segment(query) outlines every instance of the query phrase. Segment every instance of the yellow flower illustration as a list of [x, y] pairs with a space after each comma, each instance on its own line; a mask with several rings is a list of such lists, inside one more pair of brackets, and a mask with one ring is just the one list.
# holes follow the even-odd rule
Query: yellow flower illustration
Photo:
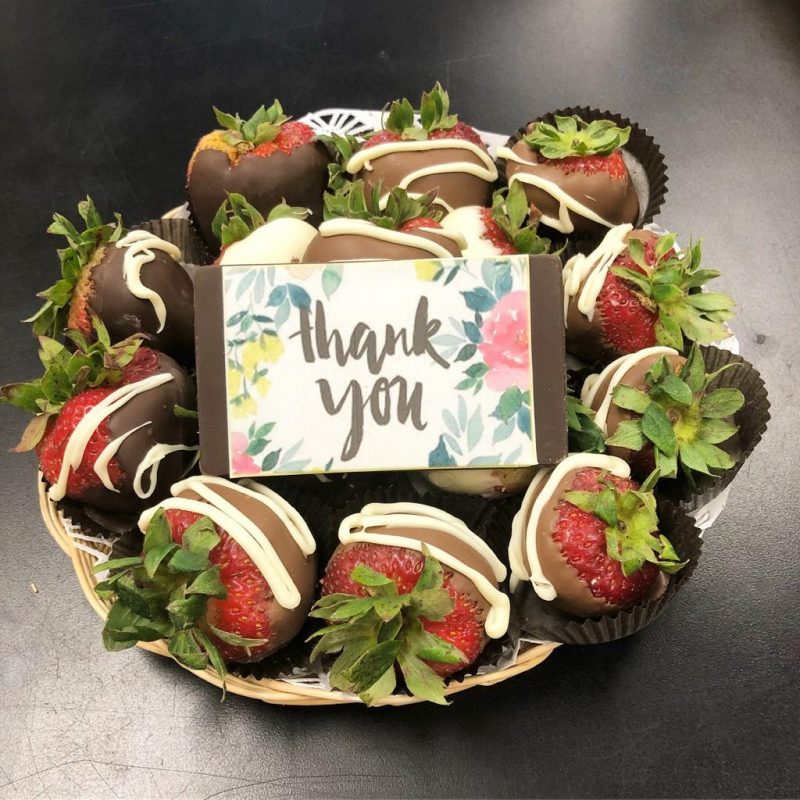
[[441, 266], [438, 262], [426, 260], [418, 260], [414, 263], [417, 278], [421, 281], [433, 281], [440, 270]]
[[241, 349], [241, 358], [244, 372], [250, 378], [263, 363], [273, 363], [279, 360], [285, 349], [279, 337], [273, 334], [262, 334], [257, 339], [246, 342]]
[[270, 381], [264, 374], [255, 381], [254, 386], [255, 389], [262, 398], [266, 397], [268, 393], [270, 386]]
[[253, 416], [257, 409], [255, 400], [251, 397], [245, 397], [242, 401], [231, 405], [232, 416], [236, 419], [244, 419]]
[[240, 394], [242, 386], [242, 376], [240, 371], [229, 367], [227, 374], [227, 384], [228, 394], [230, 397], [234, 397]]

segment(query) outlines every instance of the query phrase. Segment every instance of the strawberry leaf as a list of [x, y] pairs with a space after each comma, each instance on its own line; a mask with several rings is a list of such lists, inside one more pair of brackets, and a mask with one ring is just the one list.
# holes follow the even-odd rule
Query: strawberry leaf
[[567, 395], [566, 402], [569, 448], [569, 452], [592, 452], [601, 453], [605, 451], [604, 435], [594, 421], [594, 413], [591, 409], [584, 405], [575, 397]]
[[533, 124], [523, 139], [529, 147], [540, 152], [545, 158], [558, 159], [573, 156], [602, 155], [608, 156], [627, 143], [630, 135], [631, 127], [620, 128], [608, 120], [594, 120], [589, 124], [576, 115], [571, 116], [555, 116], [555, 125], [539, 121]]

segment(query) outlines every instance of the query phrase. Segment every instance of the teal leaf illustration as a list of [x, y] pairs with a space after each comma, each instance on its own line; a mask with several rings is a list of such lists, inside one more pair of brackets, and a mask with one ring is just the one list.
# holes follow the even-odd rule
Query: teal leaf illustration
[[481, 267], [481, 272], [483, 280], [486, 286], [490, 291], [493, 289], [497, 275], [497, 262], [495, 261], [484, 260]]
[[496, 300], [493, 294], [487, 289], [483, 287], [478, 287], [472, 291], [462, 292], [467, 307], [474, 311], [481, 313], [488, 311], [494, 307]]
[[496, 454], [492, 455], [484, 455], [475, 457], [469, 461], [469, 466], [493, 466], [502, 462], [501, 456]]
[[245, 310], [240, 310], [231, 316], [227, 321], [226, 326], [229, 327], [234, 327], [239, 324], [246, 314], [248, 312]]
[[289, 297], [292, 304], [296, 307], [302, 309], [306, 309], [310, 308], [311, 299], [307, 291], [299, 285], [289, 283], [288, 288]]
[[460, 456], [463, 456], [463, 451], [458, 441], [452, 436], [448, 433], [443, 434], [446, 445], [454, 452]]
[[324, 269], [321, 280], [323, 290], [327, 299], [330, 299], [340, 285], [342, 278], [342, 269], [341, 265], [329, 265]]
[[272, 290], [267, 301], [267, 306], [280, 306], [287, 296], [287, 289], [285, 285], [280, 285], [272, 289]]
[[282, 450], [278, 450], [269, 452], [263, 460], [261, 466], [262, 471], [267, 472], [272, 470], [277, 464]]
[[458, 401], [458, 421], [459, 427], [462, 431], [466, 428], [467, 420], [467, 408], [466, 403], [463, 396], [459, 396]]
[[515, 422], [512, 420], [499, 424], [493, 433], [492, 444], [496, 444], [506, 440], [512, 435], [515, 429]]
[[498, 300], [510, 292], [513, 285], [513, 278], [509, 270], [499, 274], [495, 283], [494, 290], [496, 296]]
[[457, 423], [454, 417], [451, 412], [446, 409], [442, 412], [443, 419], [448, 428], [453, 434], [454, 436], [458, 437], [460, 433]]
[[284, 323], [288, 320], [291, 310], [291, 306], [289, 300], [285, 298], [276, 311], [274, 322], [275, 322], [276, 329], [280, 329]]
[[460, 264], [450, 270], [443, 284], [445, 286], [455, 279], [460, 269]]
[[260, 305], [263, 301], [266, 285], [265, 274], [263, 270], [258, 270], [258, 274], [255, 281], [253, 296], [254, 303], [255, 303]]
[[477, 348], [475, 344], [468, 344], [464, 345], [458, 353], [455, 360], [456, 362], [463, 361], [467, 361], [475, 355]]
[[438, 446], [428, 454], [428, 465], [431, 467], [443, 467], [455, 465], [455, 461], [448, 451], [444, 441], [444, 437], [440, 436]]
[[247, 272], [239, 283], [235, 292], [235, 296], [237, 300], [241, 299], [250, 288], [255, 280], [258, 271], [252, 269]]
[[468, 449], [472, 450], [478, 443], [483, 433], [483, 426], [480, 406], [474, 412], [470, 418], [467, 430], [467, 441]]
[[482, 340], [482, 335], [480, 329], [472, 321], [464, 321], [464, 330], [467, 337], [472, 343], [480, 343]]
[[529, 437], [531, 434], [531, 419], [530, 410], [527, 405], [522, 405], [517, 414], [517, 423], [521, 431]]

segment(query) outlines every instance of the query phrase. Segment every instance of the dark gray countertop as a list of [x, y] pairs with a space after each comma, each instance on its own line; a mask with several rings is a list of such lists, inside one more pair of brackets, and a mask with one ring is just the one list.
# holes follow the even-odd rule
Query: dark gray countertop
[[0, 34], [2, 222], [2, 294], [0, 378], [4, 382], [35, 374], [34, 346], [17, 320], [35, 309], [34, 293], [50, 283], [56, 269], [54, 241], [43, 233], [53, 209], [70, 212], [87, 191], [103, 210], [119, 209], [128, 220], [146, 219], [181, 201], [184, 168], [195, 139], [212, 125], [211, 104], [243, 113], [277, 95], [295, 113], [326, 106], [375, 107], [394, 95], [414, 95], [440, 77], [464, 119], [488, 130], [510, 131], [535, 113], [585, 102], [626, 114], [647, 126], [667, 154], [671, 187], [659, 222], [675, 231], [705, 237], [705, 260], [725, 271], [720, 284], [740, 302], [735, 325], [745, 355], [761, 369], [770, 390], [774, 416], [768, 435], [735, 482], [729, 506], [707, 537], [703, 560], [692, 581], [664, 618], [636, 638], [596, 648], [562, 648], [536, 670], [503, 684], [458, 695], [452, 707], [283, 709], [232, 696], [222, 703], [218, 692], [167, 661], [138, 651], [108, 655], [101, 646], [99, 622], [83, 598], [68, 562], [49, 537], [38, 515], [33, 458], [6, 454], [23, 424], [21, 415], [2, 410], [0, 557], [0, 798], [110, 797], [497, 796], [796, 796], [800, 792], [797, 676], [800, 542], [795, 488], [800, 482], [797, 425], [788, 411], [798, 403], [798, 317], [800, 58], [797, 3], [651, 2], [286, 2], [251, 0], [222, 4], [185, 0], [48, 3], [7, 2]]

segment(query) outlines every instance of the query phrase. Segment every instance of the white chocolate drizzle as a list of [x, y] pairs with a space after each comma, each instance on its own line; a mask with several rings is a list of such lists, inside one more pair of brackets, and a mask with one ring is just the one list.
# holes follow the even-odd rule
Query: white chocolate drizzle
[[[157, 484], [159, 467], [164, 458], [175, 452], [193, 452], [199, 449], [197, 445], [191, 446], [180, 444], [157, 443], [150, 448], [140, 462], [133, 479], [133, 489], [137, 496], [143, 499], [149, 498], [155, 490]], [[142, 483], [147, 472], [149, 480], [148, 488], [144, 489]]]
[[94, 465], [94, 471], [100, 478], [103, 485], [110, 491], [119, 493], [120, 490], [114, 486], [109, 474], [109, 463], [115, 456], [122, 443], [134, 432], [146, 426], [151, 424], [149, 420], [131, 429], [109, 442], [97, 458]]
[[[144, 532], [156, 511], [160, 508], [165, 510], [176, 509], [192, 512], [208, 517], [240, 545], [267, 582], [278, 604], [285, 609], [295, 609], [303, 600], [295, 582], [270, 541], [258, 524], [224, 498], [214, 487], [222, 486], [240, 493], [266, 506], [277, 515], [303, 554], [307, 556], [314, 552], [315, 544], [310, 532], [300, 516], [291, 506], [272, 492], [266, 493], [220, 478], [205, 476], [193, 476], [171, 486], [172, 497], [143, 512], [139, 519], [139, 528]], [[187, 490], [199, 495], [200, 500], [177, 496]]]
[[[481, 160], [481, 164], [464, 161], [457, 161], [424, 167], [409, 173], [398, 183], [398, 187], [406, 190], [411, 197], [419, 197], [420, 193], [410, 191], [411, 184], [417, 179], [431, 175], [447, 174], [458, 172], [475, 176], [489, 183], [493, 183], [498, 177], [496, 165], [486, 150], [473, 142], [460, 138], [444, 139], [406, 140], [386, 142], [370, 147], [362, 148], [351, 157], [345, 169], [353, 175], [363, 169], [372, 171], [372, 161], [387, 155], [404, 152], [416, 152], [443, 149], [461, 149], [471, 152]], [[433, 201], [449, 212], [453, 210], [451, 206], [438, 197]], [[385, 192], [381, 198], [380, 203], [381, 208], [385, 207], [390, 192]]]
[[[613, 223], [606, 220], [565, 191], [556, 183], [536, 174], [518, 171], [509, 177], [508, 181], [509, 185], [518, 182], [527, 184], [537, 187], [551, 196], [559, 202], [558, 218], [542, 215], [541, 222], [563, 233], [572, 233], [575, 229], [569, 215], [569, 211], [609, 228], [613, 227]], [[523, 158], [507, 146], [502, 146], [497, 149], [497, 157], [518, 163], [533, 169], [540, 168], [540, 164]]]
[[[48, 489], [48, 496], [55, 501], [63, 499], [66, 493], [70, 471], [78, 468], [90, 439], [97, 429], [108, 416], [122, 407], [135, 396], [158, 387], [174, 379], [170, 373], [158, 373], [139, 381], [119, 387], [93, 407], [82, 417], [68, 439], [57, 481]], [[99, 475], [103, 481], [103, 475], [98, 471]]]
[[313, 226], [302, 220], [291, 217], [283, 217], [260, 226], [245, 238], [226, 247], [219, 262], [221, 266], [257, 264], [286, 264], [299, 261], [317, 232]]
[[[343, 218], [339, 218], [323, 222], [318, 231], [325, 238], [342, 235], [356, 235], [423, 250], [438, 258], [452, 258], [453, 254], [442, 245], [437, 242], [412, 233], [383, 228], [367, 221]], [[418, 228], [422, 230], [435, 234], [451, 240], [461, 251], [466, 245], [466, 241], [460, 233], [437, 228]]]
[[497, 582], [504, 580], [507, 571], [488, 546], [459, 519], [439, 509], [416, 503], [372, 503], [365, 506], [360, 512], [346, 517], [339, 526], [339, 540], [344, 544], [363, 542], [387, 546], [403, 547], [421, 552], [424, 544], [435, 559], [471, 580], [490, 607], [485, 623], [486, 634], [491, 638], [501, 638], [509, 627], [510, 603], [508, 596], [497, 588], [486, 576], [446, 551], [415, 538], [381, 533], [380, 529], [400, 528], [441, 531], [473, 549], [490, 568]]
[[[513, 519], [511, 537], [509, 545], [509, 560], [512, 575], [510, 584], [513, 591], [521, 581], [530, 580], [537, 595], [545, 601], [553, 601], [557, 596], [555, 588], [542, 571], [537, 548], [537, 531], [542, 512], [554, 500], [553, 496], [561, 481], [570, 473], [586, 468], [596, 468], [605, 470], [620, 478], [629, 478], [631, 469], [625, 461], [615, 457], [599, 454], [579, 453], [570, 455], [552, 469], [544, 469], [537, 473], [525, 494], [521, 507]], [[525, 567], [524, 556], [527, 556], [530, 572]]]
[[166, 253], [176, 260], [181, 259], [181, 250], [173, 244], [161, 239], [148, 231], [142, 230], [135, 230], [130, 232], [116, 243], [117, 248], [126, 247], [123, 264], [123, 277], [129, 291], [136, 297], [150, 302], [156, 315], [159, 325], [156, 332], [160, 333], [165, 327], [167, 315], [166, 307], [162, 298], [158, 293], [144, 285], [141, 280], [141, 270], [144, 265], [154, 260], [154, 249], [160, 250]]
[[637, 364], [649, 356], [660, 356], [679, 355], [678, 351], [670, 347], [654, 346], [621, 357], [610, 363], [601, 373], [589, 375], [586, 379], [581, 391], [581, 402], [591, 408], [600, 387], [610, 376], [608, 387], [604, 398], [595, 415], [595, 424], [607, 435], [607, 420], [612, 401], [613, 390], [624, 378], [627, 373]]
[[611, 228], [597, 247], [589, 255], [578, 254], [570, 258], [564, 266], [562, 275], [564, 288], [564, 313], [566, 322], [570, 299], [577, 297], [577, 308], [589, 321], [593, 320], [597, 299], [602, 289], [610, 268], [618, 256], [622, 254], [627, 248], [626, 236], [633, 230], [633, 224], [626, 223]]

